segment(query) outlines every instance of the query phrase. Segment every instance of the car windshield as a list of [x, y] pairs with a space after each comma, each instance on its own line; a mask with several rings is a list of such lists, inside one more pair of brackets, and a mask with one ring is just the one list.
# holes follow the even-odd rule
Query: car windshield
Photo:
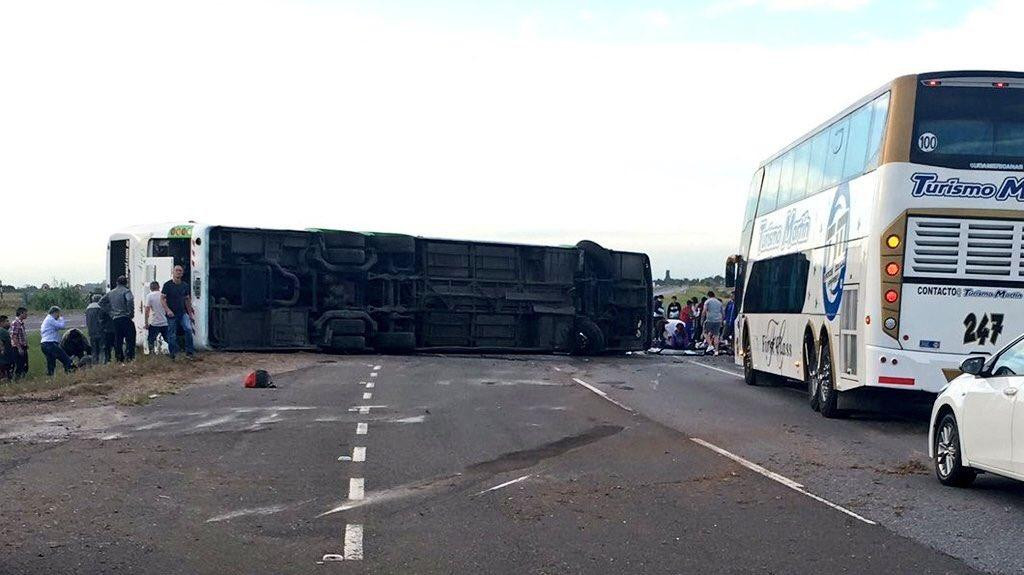
[[968, 169], [1024, 170], [1024, 89], [1011, 86], [1003, 88], [993, 87], [925, 86], [919, 87], [915, 109], [915, 122], [911, 151], [911, 162], [937, 166]]

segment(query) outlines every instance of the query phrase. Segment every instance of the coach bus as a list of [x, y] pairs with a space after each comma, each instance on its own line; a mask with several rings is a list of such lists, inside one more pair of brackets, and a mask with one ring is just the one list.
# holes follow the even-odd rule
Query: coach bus
[[363, 233], [320, 229], [297, 231], [203, 225], [191, 222], [139, 227], [111, 235], [108, 245], [107, 273], [111, 287], [119, 276], [127, 277], [136, 302], [135, 322], [141, 331], [144, 322], [142, 303], [152, 281], [167, 282], [175, 265], [183, 268], [196, 314], [195, 339], [196, 347], [226, 350], [309, 349], [342, 352], [441, 350], [458, 351], [606, 353], [646, 350], [650, 344], [652, 287], [650, 263], [646, 254], [612, 251], [587, 240], [569, 248], [423, 238], [397, 234]]
[[766, 160], [753, 175], [743, 223], [739, 253], [729, 258], [726, 271], [742, 305], [736, 321], [736, 361], [750, 385], [761, 371], [807, 382], [811, 407], [830, 418], [842, 413], [836, 405], [841, 393], [866, 386], [939, 393], [966, 356], [990, 354], [1024, 329], [1024, 74], [1015, 72], [955, 71], [903, 76], [874, 91]]

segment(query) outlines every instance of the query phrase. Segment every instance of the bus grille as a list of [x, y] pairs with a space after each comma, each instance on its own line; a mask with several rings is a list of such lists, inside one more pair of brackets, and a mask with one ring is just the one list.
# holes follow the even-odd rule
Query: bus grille
[[928, 218], [911, 216], [908, 221], [908, 275], [923, 278], [940, 278], [1024, 282], [1024, 270], [1021, 260], [1024, 249], [1024, 221], [1014, 220], [992, 220], [949, 218]]

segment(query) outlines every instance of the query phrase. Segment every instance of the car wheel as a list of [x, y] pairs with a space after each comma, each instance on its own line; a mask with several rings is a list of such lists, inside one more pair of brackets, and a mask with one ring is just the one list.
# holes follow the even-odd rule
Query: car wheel
[[808, 397], [810, 406], [814, 411], [818, 411], [820, 406], [820, 399], [818, 389], [816, 348], [812, 337], [805, 337], [804, 344], [804, 377], [807, 387]]
[[838, 392], [835, 388], [833, 365], [830, 348], [827, 337], [823, 337], [820, 349], [817, 372], [818, 392], [818, 408], [821, 415], [827, 418], [840, 418], [845, 414], [838, 409]]
[[948, 486], [967, 487], [975, 480], [977, 474], [975, 470], [963, 465], [962, 460], [958, 427], [953, 413], [946, 413], [936, 428], [934, 440], [935, 468], [937, 477], [941, 483]]
[[748, 331], [744, 328], [743, 343], [743, 358], [744, 380], [745, 383], [752, 386], [757, 385], [757, 374], [753, 368], [751, 351]]

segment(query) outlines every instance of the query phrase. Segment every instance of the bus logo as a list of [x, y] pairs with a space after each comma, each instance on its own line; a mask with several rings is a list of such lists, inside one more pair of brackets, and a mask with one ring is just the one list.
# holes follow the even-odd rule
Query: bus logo
[[842, 184], [837, 188], [830, 213], [828, 225], [826, 231], [826, 245], [822, 268], [822, 278], [823, 302], [826, 316], [831, 322], [838, 314], [843, 293], [847, 264], [847, 242], [849, 234], [849, 219], [850, 205], [848, 184]]
[[993, 199], [997, 201], [1005, 201], [1011, 198], [1024, 202], [1024, 178], [1008, 177], [999, 185], [991, 183], [963, 182], [958, 178], [954, 177], [947, 180], [939, 180], [938, 175], [934, 173], [918, 172], [910, 176], [913, 183], [912, 197], [939, 197]]

